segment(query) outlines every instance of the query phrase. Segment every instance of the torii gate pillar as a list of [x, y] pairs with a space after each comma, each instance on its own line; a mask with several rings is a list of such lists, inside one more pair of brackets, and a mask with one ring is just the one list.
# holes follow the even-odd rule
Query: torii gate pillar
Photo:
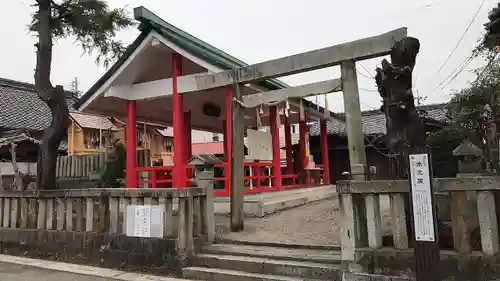
[[244, 84], [235, 84], [231, 94], [232, 109], [231, 128], [231, 139], [230, 178], [230, 230], [234, 232], [242, 231], [244, 227], [244, 214], [243, 210], [244, 198], [244, 130], [245, 124], [243, 107], [238, 103], [233, 101], [242, 101]]

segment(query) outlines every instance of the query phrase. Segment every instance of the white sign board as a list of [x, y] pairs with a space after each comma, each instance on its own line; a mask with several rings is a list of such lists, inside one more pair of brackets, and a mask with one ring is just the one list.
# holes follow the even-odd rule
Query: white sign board
[[163, 237], [163, 228], [164, 224], [163, 219], [164, 218], [163, 211], [161, 207], [157, 205], [128, 205], [126, 211], [126, 235], [134, 237]]
[[259, 131], [257, 130], [247, 129], [247, 133], [248, 159], [266, 161], [272, 161], [272, 138], [270, 133], [266, 132]]
[[134, 212], [134, 236], [137, 237], [150, 237], [151, 235], [151, 208], [148, 206], [136, 206]]
[[434, 224], [432, 208], [431, 178], [431, 174], [429, 168], [429, 160], [428, 154], [412, 154], [409, 156], [410, 160], [410, 169], [412, 200], [414, 221], [415, 237], [416, 241], [435, 242]]

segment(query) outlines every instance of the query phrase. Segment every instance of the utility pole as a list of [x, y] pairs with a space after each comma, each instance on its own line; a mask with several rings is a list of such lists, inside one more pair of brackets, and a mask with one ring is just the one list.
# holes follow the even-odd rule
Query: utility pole
[[425, 101], [427, 98], [427, 96], [420, 96], [418, 90], [415, 89], [415, 93], [416, 93], [414, 100], [415, 99], [417, 106], [421, 106], [423, 101]]
[[71, 83], [70, 86], [70, 88], [73, 93], [77, 94], [78, 97], [80, 97], [79, 84], [78, 78], [76, 76]]

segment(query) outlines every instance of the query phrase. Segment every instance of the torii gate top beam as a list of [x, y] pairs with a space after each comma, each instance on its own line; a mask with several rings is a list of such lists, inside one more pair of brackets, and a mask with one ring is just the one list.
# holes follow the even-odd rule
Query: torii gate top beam
[[192, 79], [195, 83], [196, 87], [191, 90], [186, 92], [200, 91], [227, 86], [239, 83], [250, 83], [314, 70], [328, 67], [338, 65], [343, 61], [350, 60], [364, 60], [389, 54], [395, 42], [400, 40], [407, 36], [407, 28], [403, 27], [380, 35], [366, 38], [333, 46], [325, 48], [285, 57], [217, 73], [201, 74], [196, 74], [179, 77], [182, 79]]

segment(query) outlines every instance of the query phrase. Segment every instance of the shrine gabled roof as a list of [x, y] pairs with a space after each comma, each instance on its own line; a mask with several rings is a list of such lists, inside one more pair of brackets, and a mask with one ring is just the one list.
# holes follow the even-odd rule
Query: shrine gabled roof
[[[190, 53], [208, 62], [226, 70], [247, 66], [248, 64], [207, 43], [184, 31], [167, 22], [144, 7], [141, 6], [134, 9], [134, 18], [141, 23], [138, 28], [141, 32], [134, 42], [130, 44], [126, 51], [112, 67], [83, 95], [75, 106], [79, 108], [120, 68], [136, 49], [147, 37], [150, 32], [154, 31], [169, 41], [178, 45]], [[258, 84], [270, 90], [286, 88], [290, 86], [276, 79], [263, 81]], [[305, 105], [317, 107], [314, 103], [304, 99]], [[320, 110], [323, 108], [317, 108]]]
[[[184, 49], [200, 58], [206, 59], [207, 61], [224, 69], [232, 69], [247, 66], [248, 64], [207, 43], [184, 31], [170, 24], [147, 9], [141, 6], [134, 9], [134, 18], [142, 23], [138, 28], [143, 31], [151, 28], [173, 43], [177, 44]], [[277, 89], [289, 87], [288, 85], [278, 80], [275, 79], [262, 82], [261, 84], [267, 88], [272, 89]]]

